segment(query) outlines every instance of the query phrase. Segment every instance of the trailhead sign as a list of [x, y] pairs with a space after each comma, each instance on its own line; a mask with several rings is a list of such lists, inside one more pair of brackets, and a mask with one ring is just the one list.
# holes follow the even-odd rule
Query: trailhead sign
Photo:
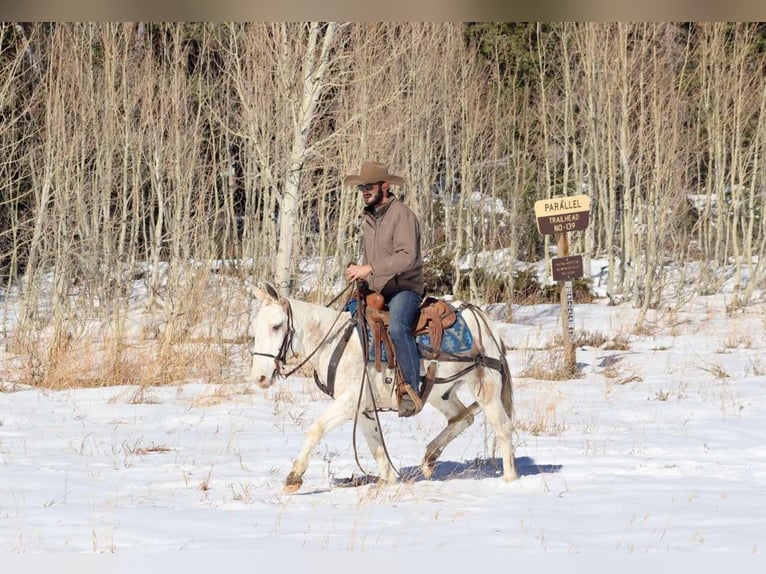
[[578, 195], [539, 200], [535, 202], [534, 208], [539, 232], [544, 235], [550, 235], [583, 230], [588, 228], [590, 208], [590, 197], [586, 195]]
[[558, 257], [552, 258], [551, 263], [553, 279], [561, 285], [560, 294], [562, 313], [563, 341], [566, 369], [573, 374], [576, 370], [576, 359], [573, 341], [574, 327], [574, 298], [572, 280], [583, 276], [583, 263], [581, 255], [569, 255], [569, 232], [585, 230], [589, 225], [590, 199], [586, 194], [576, 196], [566, 196], [540, 200], [536, 201], [534, 206], [538, 229], [542, 235], [556, 235]]

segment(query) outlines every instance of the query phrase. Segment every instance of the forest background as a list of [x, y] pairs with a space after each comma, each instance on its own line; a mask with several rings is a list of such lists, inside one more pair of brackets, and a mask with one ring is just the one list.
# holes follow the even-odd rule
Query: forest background
[[[723, 283], [722, 267], [733, 268], [735, 288], [729, 309], [745, 309], [764, 280], [766, 162], [766, 25], [753, 23], [6, 23], [0, 24], [0, 299], [13, 313], [4, 314], [2, 379], [53, 387], [113, 384], [158, 384], [187, 379], [191, 371], [208, 381], [233, 378], [231, 355], [246, 337], [251, 310], [246, 284], [270, 279], [284, 293], [322, 302], [337, 294], [345, 265], [359, 256], [359, 195], [339, 183], [368, 159], [384, 161], [407, 181], [404, 198], [421, 218], [428, 291], [486, 302], [536, 302], [556, 294], [526, 265], [555, 256], [555, 239], [537, 232], [533, 202], [555, 196], [588, 194], [591, 201], [590, 225], [570, 238], [570, 252], [607, 261], [601, 278], [611, 299], [643, 310], [683, 304], [678, 285], [692, 285], [697, 294], [717, 293]], [[311, 292], [299, 292], [297, 279], [309, 261], [316, 281]], [[149, 293], [148, 303], [134, 295], [139, 288]], [[587, 296], [587, 281], [577, 291]]]

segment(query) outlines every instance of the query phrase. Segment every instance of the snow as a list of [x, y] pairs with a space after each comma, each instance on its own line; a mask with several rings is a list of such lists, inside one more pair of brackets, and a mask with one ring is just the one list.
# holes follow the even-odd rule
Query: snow
[[[564, 380], [546, 380], [531, 376], [555, 356], [561, 318], [559, 305], [513, 306], [510, 315], [499, 305], [490, 309], [499, 324], [514, 379], [518, 481], [503, 483], [489, 428], [481, 416], [444, 451], [433, 477], [425, 480], [418, 468], [427, 443], [444, 427], [444, 420], [429, 406], [415, 418], [399, 419], [392, 413], [380, 414], [388, 451], [404, 479], [392, 486], [339, 487], [338, 480], [375, 470], [361, 437], [356, 451], [350, 422], [323, 438], [313, 455], [301, 491], [286, 495], [281, 489], [309, 425], [329, 403], [309, 379], [295, 376], [265, 391], [246, 381], [247, 364], [241, 364], [241, 383], [215, 384], [193, 381], [170, 387], [144, 388], [125, 386], [54, 391], [16, 384], [0, 373], [0, 553], [246, 554], [293, 556], [297, 553], [453, 552], [489, 556], [574, 553], [689, 553], [762, 554], [766, 549], [766, 353], [766, 306], [762, 293], [745, 309], [727, 313], [728, 292], [712, 296], [689, 298], [681, 308], [651, 310], [643, 329], [635, 329], [639, 311], [628, 304], [609, 306], [606, 299], [574, 306], [575, 331], [590, 335], [576, 353], [578, 376]], [[603, 262], [593, 261], [590, 267], [599, 274]], [[0, 361], [14, 360], [6, 351]]]

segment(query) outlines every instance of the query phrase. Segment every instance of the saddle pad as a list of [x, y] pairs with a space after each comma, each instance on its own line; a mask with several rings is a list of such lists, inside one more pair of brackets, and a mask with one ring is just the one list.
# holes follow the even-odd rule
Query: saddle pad
[[[462, 315], [462, 311], [458, 311], [456, 322], [450, 327], [444, 330], [441, 344], [439, 350], [443, 352], [452, 354], [464, 352], [471, 350], [473, 343], [473, 337], [469, 328]], [[367, 328], [367, 339], [370, 352], [369, 361], [374, 363], [375, 357], [374, 340], [371, 331]], [[430, 336], [426, 333], [416, 337], [416, 341], [419, 346], [430, 348]], [[351, 312], [354, 317], [356, 316], [356, 301], [352, 300], [353, 305], [349, 305], [347, 310]], [[381, 361], [384, 362], [388, 361], [385, 346], [381, 347]]]

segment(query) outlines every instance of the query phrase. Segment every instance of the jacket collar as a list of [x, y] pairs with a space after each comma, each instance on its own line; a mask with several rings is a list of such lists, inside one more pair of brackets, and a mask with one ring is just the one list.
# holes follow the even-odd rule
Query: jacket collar
[[382, 218], [389, 209], [391, 205], [400, 200], [393, 194], [385, 205], [373, 207], [372, 208], [365, 206], [364, 210], [365, 214], [377, 219]]

